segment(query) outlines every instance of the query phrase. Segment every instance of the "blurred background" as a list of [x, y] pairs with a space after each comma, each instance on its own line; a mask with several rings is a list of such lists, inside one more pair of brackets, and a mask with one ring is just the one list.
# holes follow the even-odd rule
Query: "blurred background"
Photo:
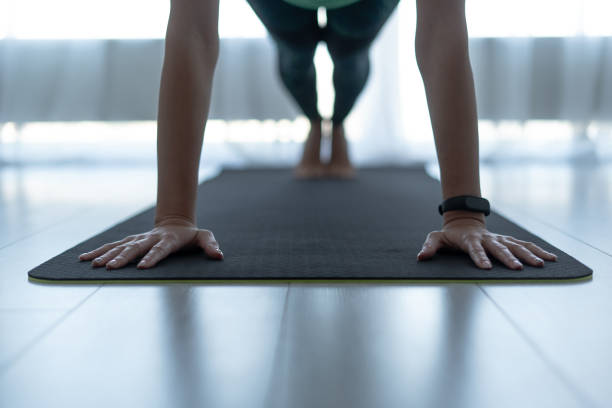
[[[158, 94], [169, 5], [169, 0], [55, 0], [0, 0], [0, 165], [87, 163], [114, 163], [154, 165]], [[609, 22], [612, 4], [605, 0], [545, 0], [534, 2], [523, 0], [467, 0], [466, 7], [471, 59], [477, 94], [482, 161], [491, 163], [509, 161], [607, 161], [612, 155], [612, 28]], [[308, 126], [277, 77], [274, 46], [245, 0], [220, 0], [221, 54], [215, 77], [209, 121], [205, 133], [202, 165], [293, 165], [297, 161]], [[365, 90], [346, 123], [353, 158], [358, 165], [435, 160], [433, 138], [422, 80], [414, 56], [416, 3], [403, 0], [371, 49], [372, 72]], [[322, 42], [316, 54], [320, 111], [330, 117], [332, 108], [331, 61]], [[324, 24], [325, 14], [321, 8], [318, 19]]]

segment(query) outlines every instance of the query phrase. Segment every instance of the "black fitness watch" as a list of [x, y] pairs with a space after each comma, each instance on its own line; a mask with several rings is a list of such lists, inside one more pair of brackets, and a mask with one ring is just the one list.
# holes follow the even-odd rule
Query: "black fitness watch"
[[481, 197], [466, 195], [451, 197], [445, 200], [438, 206], [438, 210], [441, 215], [446, 211], [455, 210], [463, 210], [483, 213], [487, 217], [490, 213], [490, 206], [489, 201]]

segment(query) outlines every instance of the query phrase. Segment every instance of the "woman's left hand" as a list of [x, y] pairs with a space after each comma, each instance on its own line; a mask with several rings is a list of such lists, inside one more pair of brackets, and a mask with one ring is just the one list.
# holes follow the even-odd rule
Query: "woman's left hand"
[[518, 270], [523, 268], [521, 261], [533, 266], [542, 267], [545, 261], [556, 261], [556, 255], [544, 250], [531, 242], [523, 241], [510, 236], [496, 234], [488, 231], [483, 222], [472, 218], [456, 218], [444, 224], [442, 230], [432, 232], [428, 234], [422, 249], [416, 257], [420, 261], [432, 258], [437, 251], [442, 248], [459, 249], [469, 254], [471, 258], [478, 267], [484, 269], [491, 269], [492, 265], [487, 252], [511, 269]]

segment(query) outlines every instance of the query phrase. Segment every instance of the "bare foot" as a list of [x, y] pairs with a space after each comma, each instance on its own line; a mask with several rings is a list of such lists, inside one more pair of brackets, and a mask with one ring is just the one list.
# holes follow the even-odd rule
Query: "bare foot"
[[294, 177], [301, 179], [305, 179], [318, 178], [324, 176], [324, 167], [320, 159], [320, 148], [322, 132], [321, 129], [321, 120], [315, 121], [311, 120], [311, 127], [307, 139], [304, 144], [303, 154], [301, 160], [295, 168], [294, 171]]
[[332, 128], [332, 147], [331, 158], [326, 167], [326, 175], [331, 177], [349, 179], [354, 177], [356, 172], [350, 161], [348, 153], [348, 145], [344, 133], [344, 129], [342, 124], [338, 125], [334, 124]]

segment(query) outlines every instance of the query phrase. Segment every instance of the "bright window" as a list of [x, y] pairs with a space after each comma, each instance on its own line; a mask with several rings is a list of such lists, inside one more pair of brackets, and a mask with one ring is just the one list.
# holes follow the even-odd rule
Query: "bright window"
[[[33, 38], [164, 38], [170, 4], [167, 0], [0, 0], [0, 37]], [[466, 11], [470, 36], [475, 37], [539, 36], [573, 36], [578, 35], [597, 36], [612, 35], [612, 24], [608, 23], [612, 12], [612, 1], [605, 0], [467, 0]], [[219, 31], [221, 37], [262, 37], [266, 35], [266, 31], [245, 0], [220, 0], [220, 16]], [[416, 7], [413, 1], [402, 0], [400, 9]]]
[[[69, 38], [88, 39], [96, 39], [107, 38], [111, 39], [164, 38], [170, 9], [170, 1], [164, 0], [0, 0], [0, 39], [10, 37], [24, 39], [65, 39]], [[221, 37], [265, 37], [267, 32], [245, 0], [220, 0], [219, 33]]]

